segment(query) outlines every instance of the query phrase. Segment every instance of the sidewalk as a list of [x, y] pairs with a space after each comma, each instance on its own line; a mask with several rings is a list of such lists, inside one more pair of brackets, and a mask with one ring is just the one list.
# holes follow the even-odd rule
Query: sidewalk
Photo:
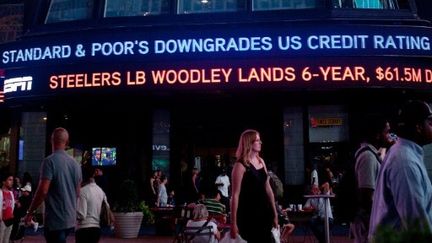
[[[123, 242], [128, 243], [135, 243], [139, 242], [152, 243], [172, 243], [174, 238], [173, 236], [141, 236], [136, 239], [122, 239], [111, 237], [103, 236], [99, 242], [102, 243], [112, 243], [116, 242], [121, 243]], [[308, 235], [306, 236], [292, 236], [289, 241], [291, 243], [314, 243], [318, 241], [312, 236]], [[26, 236], [23, 242], [24, 243], [30, 242], [35, 243], [45, 243], [44, 237], [41, 234], [36, 236]], [[337, 243], [351, 243], [354, 242], [346, 237], [338, 236], [333, 236], [331, 239], [332, 242]], [[67, 243], [75, 243], [75, 237], [72, 235], [67, 238]]]
[[[140, 242], [157, 243], [170, 243], [174, 240], [174, 236], [160, 236], [155, 234], [154, 229], [155, 228], [151, 228], [141, 227], [139, 237], [134, 239], [125, 239], [115, 238], [113, 231], [108, 228], [102, 228], [102, 234], [101, 238], [99, 242], [102, 243], [125, 242], [130, 243]], [[43, 229], [39, 228], [35, 233], [32, 228], [27, 228], [25, 234], [24, 238], [23, 243], [31, 242], [32, 243], [45, 243], [45, 239], [43, 235]], [[75, 243], [75, 234], [73, 233], [68, 236], [67, 241], [69, 243]], [[20, 242], [19, 240], [15, 242]]]
[[[99, 242], [102, 243], [123, 243], [121, 242], [130, 243], [144, 242], [147, 243], [172, 243], [174, 239], [174, 236], [145, 235], [141, 235], [136, 239], [124, 239], [116, 238], [112, 235], [103, 234], [103, 235]], [[290, 243], [313, 243], [317, 242], [316, 238], [312, 235], [308, 233], [304, 234], [305, 233], [298, 229], [294, 233], [289, 240]], [[23, 243], [29, 243], [27, 242], [36, 243], [45, 243], [45, 240], [43, 236], [43, 233], [40, 229], [37, 233], [29, 232], [24, 239]], [[333, 235], [331, 238], [331, 242], [336, 243], [352, 243], [353, 241], [346, 236], [340, 235]], [[71, 234], [66, 241], [69, 243], [75, 243], [75, 239], [74, 234]]]
[[[170, 236], [141, 236], [137, 239], [121, 239], [108, 236], [104, 236], [100, 239], [99, 243], [110, 243], [119, 242], [119, 243], [123, 242], [130, 243], [140, 242], [153, 243], [170, 243], [173, 241], [174, 237]], [[31, 236], [26, 236], [24, 239], [23, 243], [31, 242], [32, 243], [45, 243], [45, 239], [44, 239], [43, 235], [35, 235]], [[67, 243], [75, 243], [75, 239], [74, 235], [70, 235], [67, 239]]]

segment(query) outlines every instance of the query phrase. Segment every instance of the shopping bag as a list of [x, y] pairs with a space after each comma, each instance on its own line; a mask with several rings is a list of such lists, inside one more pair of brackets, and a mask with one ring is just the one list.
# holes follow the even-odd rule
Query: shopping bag
[[248, 242], [241, 238], [241, 237], [238, 233], [235, 239], [233, 239], [231, 238], [230, 231], [227, 231], [222, 239], [219, 240], [219, 243], [246, 243]]
[[100, 216], [100, 225], [103, 226], [110, 226], [114, 224], [114, 216], [112, 212], [107, 204], [107, 203], [104, 199], [102, 202]]
[[280, 243], [280, 229], [279, 227], [275, 228], [277, 227], [273, 227], [271, 230], [271, 231], [273, 238], [274, 241], [272, 242], [276, 243]]

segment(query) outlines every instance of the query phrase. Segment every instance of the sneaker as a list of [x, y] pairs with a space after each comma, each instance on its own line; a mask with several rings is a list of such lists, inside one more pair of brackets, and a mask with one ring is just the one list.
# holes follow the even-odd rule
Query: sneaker
[[37, 231], [39, 227], [39, 223], [38, 222], [34, 222], [36, 223], [33, 223], [34, 232], [38, 232]]

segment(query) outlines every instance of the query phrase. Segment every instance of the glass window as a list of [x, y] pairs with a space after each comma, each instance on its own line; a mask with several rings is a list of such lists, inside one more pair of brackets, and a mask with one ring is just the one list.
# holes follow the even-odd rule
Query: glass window
[[288, 107], [284, 109], [283, 117], [284, 121], [283, 127], [284, 133], [284, 175], [286, 184], [291, 185], [303, 185], [305, 181], [304, 174], [305, 165], [304, 146], [304, 140], [303, 111], [301, 107]]
[[348, 115], [343, 106], [310, 106], [309, 109], [309, 141], [313, 143], [341, 142], [348, 141], [349, 136], [348, 131]]
[[[406, 8], [407, 0], [332, 0], [332, 3], [335, 8], [348, 8], [367, 9], [399, 9], [399, 7]], [[402, 6], [400, 6], [399, 2], [400, 2]]]
[[246, 10], [246, 0], [178, 0], [178, 13], [181, 14], [199, 13], [218, 12], [229, 12], [242, 11]]
[[353, 0], [354, 6], [356, 8], [376, 9], [395, 9], [397, 8], [397, 4], [396, 0]]
[[323, 7], [325, 3], [325, 1], [319, 0], [253, 0], [253, 10], [255, 11], [266, 10], [271, 10], [292, 9], [299, 9], [312, 8]]
[[106, 3], [105, 13], [105, 17], [110, 17], [131, 16], [138, 16], [157, 15], [169, 13], [170, 5], [170, 0], [107, 0]]
[[15, 41], [22, 33], [23, 28], [24, 10], [24, 4], [0, 4], [0, 43], [4, 43], [10, 41]]
[[45, 23], [52, 23], [66, 21], [79, 20], [84, 19], [88, 19], [92, 17], [94, 6], [94, 0], [52, 0], [49, 9], [47, 18]]
[[19, 153], [18, 174], [23, 174], [28, 171], [32, 176], [36, 175], [39, 176], [39, 169], [41, 165], [41, 160], [45, 155], [46, 147], [46, 143], [40, 141], [45, 141], [47, 138], [47, 112], [22, 112], [21, 117], [21, 123], [19, 139]]
[[0, 134], [0, 169], [6, 168], [10, 163], [10, 130], [9, 128], [9, 132], [5, 134]]
[[152, 170], [161, 170], [165, 175], [169, 175], [170, 163], [170, 112], [167, 110], [155, 110], [153, 117], [153, 137], [152, 152], [153, 150], [152, 157]]

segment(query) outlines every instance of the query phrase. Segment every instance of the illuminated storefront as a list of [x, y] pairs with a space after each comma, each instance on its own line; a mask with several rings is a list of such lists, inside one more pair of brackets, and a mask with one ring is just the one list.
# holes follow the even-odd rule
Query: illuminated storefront
[[30, 13], [29, 33], [20, 40], [0, 45], [1, 68], [4, 72], [4, 88], [5, 104], [11, 107], [18, 106], [20, 112], [37, 111], [40, 118], [47, 118], [46, 133], [54, 126], [63, 125], [69, 127], [76, 139], [73, 143], [85, 151], [92, 147], [118, 147], [119, 166], [140, 178], [152, 169], [159, 168], [171, 173], [175, 181], [182, 177], [187, 167], [205, 165], [206, 156], [213, 156], [212, 161], [217, 167], [222, 159], [227, 163], [231, 159], [240, 132], [248, 126], [261, 129], [265, 140], [265, 158], [276, 167], [288, 185], [301, 185], [306, 182], [305, 171], [314, 161], [322, 164], [343, 163], [341, 154], [347, 154], [355, 129], [357, 113], [378, 112], [381, 107], [392, 109], [406, 99], [427, 97], [432, 83], [432, 30], [428, 22], [417, 19], [409, 1], [251, 1], [127, 1], [123, 4], [107, 0], [97, 4], [93, 1], [36, 1], [33, 6], [40, 11]]

